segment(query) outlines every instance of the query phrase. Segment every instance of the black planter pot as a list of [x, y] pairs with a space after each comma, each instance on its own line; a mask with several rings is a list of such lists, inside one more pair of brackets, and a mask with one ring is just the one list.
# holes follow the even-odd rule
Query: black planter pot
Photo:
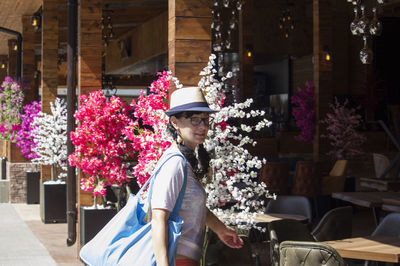
[[40, 200], [40, 172], [34, 172], [28, 171], [30, 172], [26, 172], [26, 203], [29, 204], [39, 204]]
[[104, 209], [96, 209], [84, 207], [80, 207], [80, 245], [83, 246], [93, 238], [110, 220], [114, 217], [117, 212], [116, 208]]
[[47, 183], [45, 182], [41, 184], [41, 189], [40, 193], [41, 199], [40, 201], [41, 205], [40, 212], [41, 218], [44, 223], [66, 223], [66, 183]]

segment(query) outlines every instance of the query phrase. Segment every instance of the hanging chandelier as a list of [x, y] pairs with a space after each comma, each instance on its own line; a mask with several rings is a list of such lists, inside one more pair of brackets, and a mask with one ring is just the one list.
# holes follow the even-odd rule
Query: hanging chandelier
[[[284, 38], [287, 39], [288, 39], [292, 31], [293, 32], [295, 28], [295, 22], [290, 8], [285, 8], [282, 12], [282, 13], [279, 19], [279, 28], [283, 34]], [[290, 6], [294, 4], [286, 3], [287, 6]]]
[[[373, 52], [368, 44], [369, 40], [376, 36], [380, 36], [383, 28], [382, 23], [378, 18], [377, 11], [377, 7], [372, 7], [372, 18], [368, 17], [366, 5], [364, 0], [347, 0], [347, 2], [352, 3], [354, 7], [354, 18], [350, 25], [350, 30], [353, 35], [361, 37], [363, 41], [363, 47], [360, 51], [360, 59], [363, 64], [371, 64], [373, 60]], [[376, 0], [377, 4], [383, 4], [387, 2], [386, 0]]]

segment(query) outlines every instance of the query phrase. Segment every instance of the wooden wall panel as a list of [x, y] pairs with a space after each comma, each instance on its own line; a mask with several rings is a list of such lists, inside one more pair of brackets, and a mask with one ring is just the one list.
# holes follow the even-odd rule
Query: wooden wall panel
[[25, 93], [24, 105], [29, 103], [34, 100], [37, 100], [39, 96], [38, 93], [38, 88], [36, 85], [34, 77], [36, 67], [35, 58], [35, 48], [34, 44], [35, 40], [35, 35], [40, 35], [40, 33], [35, 33], [34, 29], [30, 22], [30, 16], [23, 16], [22, 19], [23, 28], [22, 35], [23, 40], [22, 43], [22, 62], [23, 66], [22, 71], [22, 76], [28, 83], [30, 87]]
[[[169, 0], [168, 42], [169, 64], [169, 68], [172, 72], [181, 82], [185, 86], [196, 86], [200, 79], [199, 72], [206, 66], [211, 50], [211, 0], [202, 0], [198, 1], [192, 0]], [[175, 89], [171, 86], [170, 93]]]
[[13, 50], [13, 45], [15, 41], [16, 43], [16, 39], [9, 39], [8, 42], [8, 58], [7, 71], [7, 75], [11, 77], [15, 77], [16, 75], [17, 54], [16, 51]]
[[240, 72], [239, 89], [239, 93], [238, 100], [243, 101], [248, 98], [251, 98], [255, 96], [254, 87], [254, 79], [253, 81], [254, 73], [254, 56], [249, 57], [247, 54], [248, 46], [253, 50], [252, 52], [254, 55], [254, 35], [253, 18], [254, 14], [253, 10], [254, 6], [253, 0], [247, 0], [239, 14], [239, 44]]
[[169, 18], [176, 17], [174, 16], [183, 17], [204, 17], [208, 18], [210, 17], [210, 13], [211, 3], [209, 0], [186, 0], [184, 1], [171, 1], [169, 5]]
[[[123, 68], [156, 56], [167, 53], [168, 47], [168, 16], [167, 12], [164, 12], [153, 18], [141, 25], [122, 35], [118, 40], [112, 41], [109, 44], [106, 51], [106, 72], [108, 73], [116, 71]], [[121, 58], [120, 40], [128, 40], [129, 38], [131, 45], [130, 44], [131, 55], [128, 57]]]
[[[4, 80], [5, 76], [7, 76], [7, 66], [8, 64], [6, 64], [6, 68], [2, 69], [1, 67], [0, 70], [0, 85]], [[7, 63], [8, 59], [8, 55], [0, 55], [0, 64], [1, 62], [5, 62]]]
[[[314, 53], [313, 51], [314, 59], [314, 74], [315, 96], [316, 122], [324, 118], [329, 109], [329, 105], [332, 101], [333, 87], [332, 61], [327, 62], [323, 56], [323, 47], [325, 46], [332, 47], [333, 41], [333, 27], [332, 0], [313, 0], [313, 6], [314, 26], [313, 30], [314, 34]], [[323, 160], [323, 159], [329, 148], [329, 145], [326, 140], [319, 137], [326, 131], [325, 126], [318, 123], [316, 123], [313, 152], [315, 161]]]

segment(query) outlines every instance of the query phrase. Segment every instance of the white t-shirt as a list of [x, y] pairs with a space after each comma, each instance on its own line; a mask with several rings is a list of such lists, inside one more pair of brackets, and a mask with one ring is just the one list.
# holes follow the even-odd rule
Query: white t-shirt
[[[206, 193], [200, 182], [195, 179], [192, 168], [187, 161], [187, 182], [186, 189], [181, 209], [179, 214], [183, 221], [182, 232], [178, 242], [177, 250], [177, 254], [191, 258], [197, 261], [201, 258], [205, 226], [206, 212]], [[151, 209], [164, 209], [172, 212], [184, 181], [184, 171], [182, 162], [183, 158], [176, 156], [167, 161], [161, 169], [154, 181], [151, 203]], [[173, 146], [164, 152], [164, 154], [160, 160], [162, 162], [173, 153], [181, 153], [177, 147]]]

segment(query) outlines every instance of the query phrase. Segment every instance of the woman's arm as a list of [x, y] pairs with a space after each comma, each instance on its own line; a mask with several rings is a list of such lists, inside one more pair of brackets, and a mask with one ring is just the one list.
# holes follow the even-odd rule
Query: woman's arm
[[206, 220], [206, 225], [217, 234], [221, 241], [228, 246], [232, 248], [241, 248], [243, 245], [243, 240], [236, 234], [235, 230], [230, 227], [227, 226], [216, 217], [211, 211], [207, 209]]
[[168, 251], [167, 244], [168, 240], [167, 227], [167, 220], [169, 216], [169, 211], [162, 209], [152, 209], [152, 217], [151, 226], [153, 247], [155, 255], [157, 266], [169, 266], [168, 261]]

